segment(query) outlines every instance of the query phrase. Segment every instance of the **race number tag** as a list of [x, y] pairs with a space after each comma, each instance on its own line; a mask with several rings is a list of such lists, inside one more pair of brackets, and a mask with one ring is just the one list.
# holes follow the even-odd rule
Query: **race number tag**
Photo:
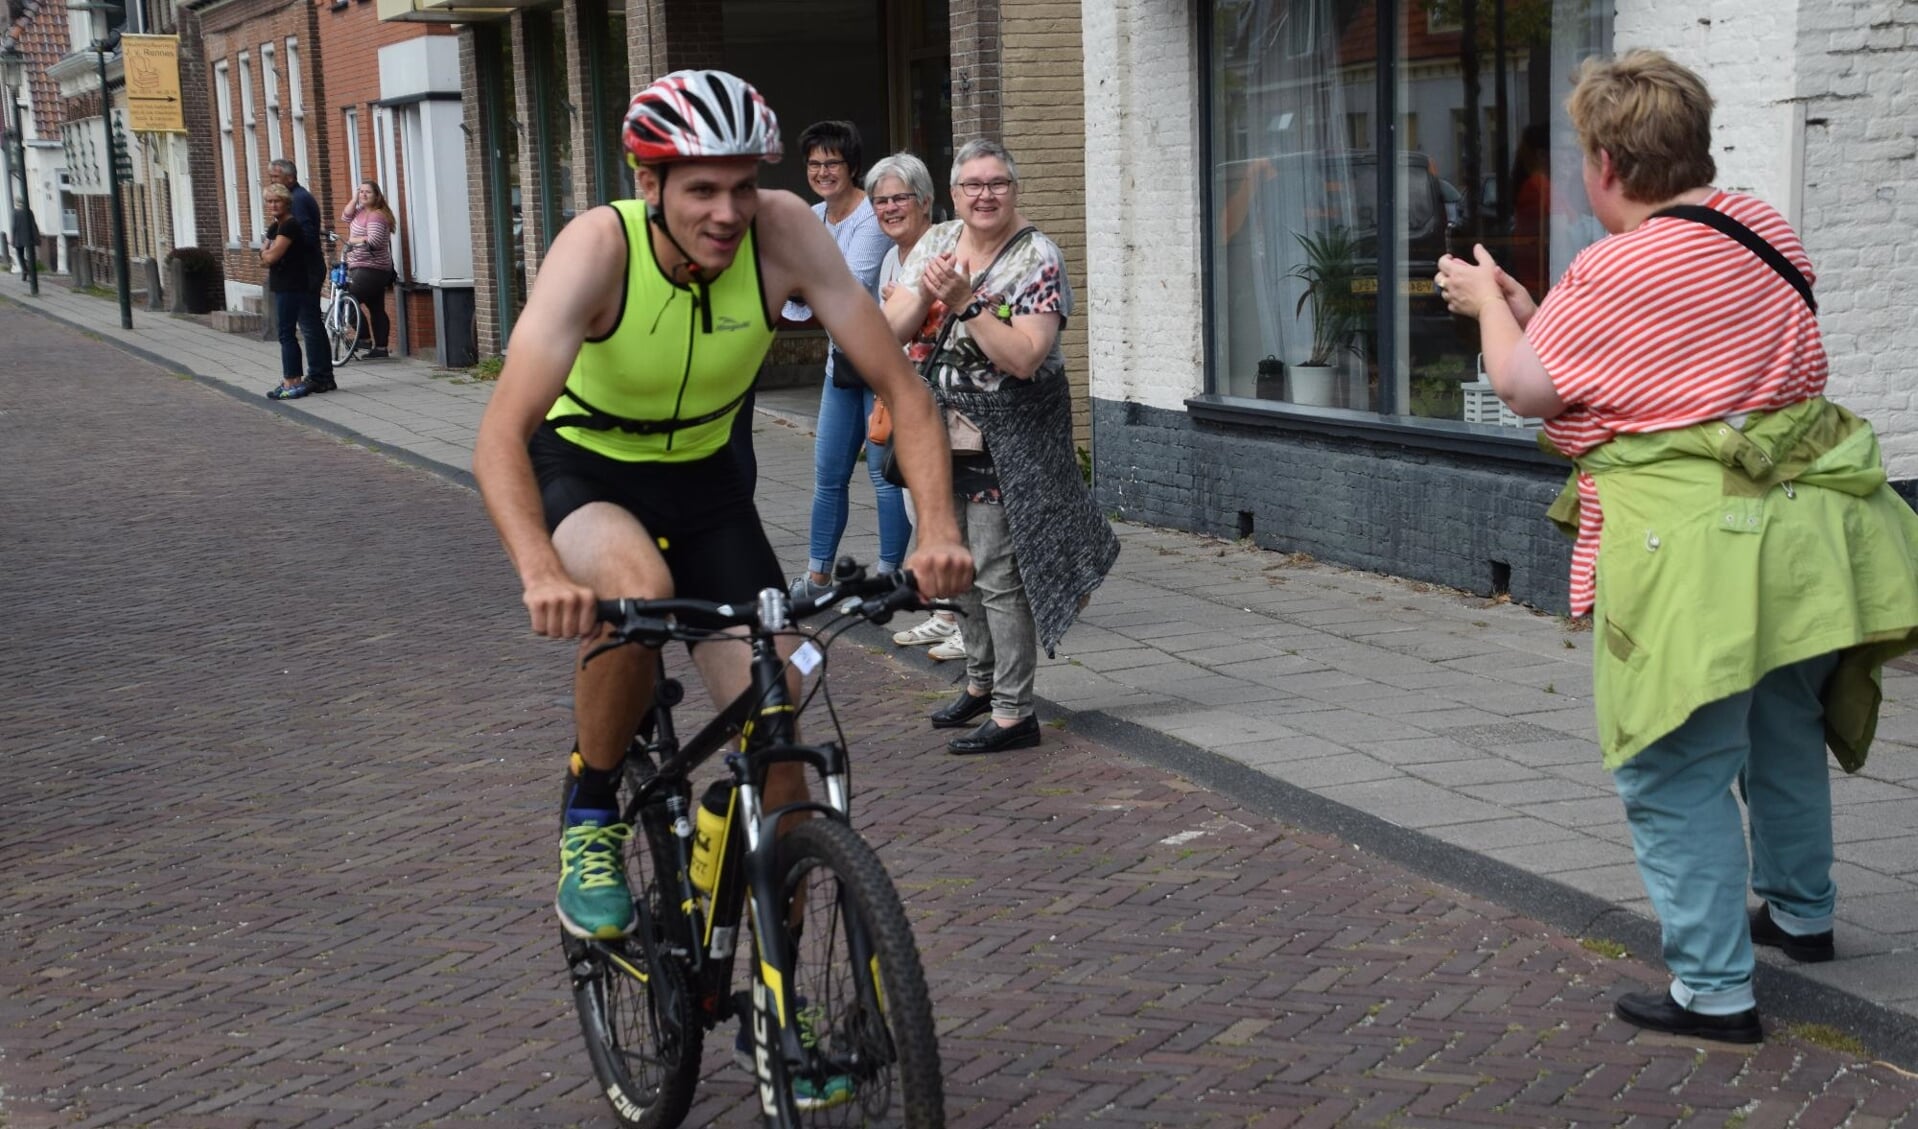
[[819, 666], [823, 657], [822, 653], [811, 640], [807, 640], [795, 651], [791, 659], [792, 664], [804, 675], [811, 675]]

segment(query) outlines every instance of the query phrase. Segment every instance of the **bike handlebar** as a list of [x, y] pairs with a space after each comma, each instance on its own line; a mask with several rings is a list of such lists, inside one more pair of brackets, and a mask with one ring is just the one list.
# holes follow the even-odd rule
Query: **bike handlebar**
[[[764, 630], [758, 600], [748, 604], [722, 603], [682, 598], [652, 599], [623, 598], [596, 601], [598, 621], [613, 625], [616, 640], [656, 647], [675, 640], [695, 642], [709, 638], [713, 631], [738, 626], [750, 627], [756, 634]], [[911, 572], [901, 570], [868, 577], [863, 567], [844, 557], [835, 568], [835, 583], [816, 594], [800, 601], [788, 601], [783, 592], [778, 593], [791, 621], [801, 620], [833, 607], [882, 625], [897, 611], [928, 606], [914, 586]]]

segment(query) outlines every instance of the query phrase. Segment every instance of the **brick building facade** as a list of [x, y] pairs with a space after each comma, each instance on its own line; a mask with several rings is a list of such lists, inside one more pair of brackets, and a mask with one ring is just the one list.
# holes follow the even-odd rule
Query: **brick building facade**
[[201, 42], [208, 81], [203, 98], [214, 170], [205, 194], [213, 199], [217, 222], [201, 235], [201, 244], [222, 250], [230, 309], [263, 291], [267, 272], [258, 258], [265, 229], [261, 189], [267, 182], [268, 164], [279, 157], [294, 161], [301, 182], [315, 196], [325, 224], [336, 217], [343, 202], [331, 178], [322, 172], [334, 164], [332, 125], [321, 110], [327, 103], [320, 63], [319, 7], [305, 0], [214, 0], [191, 5], [182, 21]]

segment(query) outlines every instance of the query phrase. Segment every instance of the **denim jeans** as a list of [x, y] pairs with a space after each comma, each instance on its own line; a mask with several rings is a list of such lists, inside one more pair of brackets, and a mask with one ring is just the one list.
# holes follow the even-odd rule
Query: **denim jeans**
[[[274, 303], [278, 337], [282, 360], [282, 379], [297, 380], [302, 376], [302, 356], [298, 338], [299, 322], [307, 295], [302, 292], [273, 292], [272, 299]], [[309, 349], [313, 339], [309, 336]]]
[[[1803, 934], [1830, 930], [1836, 890], [1830, 874], [1833, 858], [1830, 788], [1819, 691], [1837, 664], [1837, 655], [1825, 655], [1770, 671], [1753, 689], [1702, 706], [1684, 724], [1617, 768], [1614, 781], [1626, 808], [1639, 869], [1661, 923], [1664, 960], [1675, 979], [1670, 992], [1678, 1003], [1702, 1014], [1732, 1014], [1755, 1006], [1751, 983], [1754, 963], [1746, 911], [1748, 886], [1769, 904], [1773, 920], [1788, 932]], [[1751, 853], [1749, 857], [1733, 783], [1745, 797], [1750, 817]]]
[[[814, 496], [811, 518], [808, 569], [830, 575], [849, 516], [849, 484], [860, 448], [866, 444], [867, 421], [874, 401], [872, 390], [835, 388], [827, 379], [822, 390], [816, 431]], [[867, 451], [867, 467], [876, 495], [879, 531], [879, 571], [896, 570], [904, 560], [912, 530], [906, 514], [901, 488], [886, 482], [881, 474], [883, 448], [873, 445]]]
[[334, 377], [330, 351], [317, 291], [278, 292], [273, 294], [282, 361], [282, 377], [288, 379], [299, 378], [301, 369], [301, 351], [295, 337], [296, 322], [300, 335], [304, 337], [306, 352], [306, 374], [309, 380], [330, 381]]
[[1003, 721], [1019, 720], [1031, 715], [1037, 651], [1036, 627], [1015, 556], [1004, 506], [971, 502], [956, 496], [954, 504], [961, 537], [975, 560], [975, 581], [971, 590], [956, 600], [965, 617], [962, 621], [968, 681], [972, 690], [991, 692], [993, 718]]

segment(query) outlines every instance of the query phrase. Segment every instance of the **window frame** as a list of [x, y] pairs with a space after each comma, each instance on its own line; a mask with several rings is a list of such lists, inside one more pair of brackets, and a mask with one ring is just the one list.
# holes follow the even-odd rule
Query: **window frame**
[[237, 248], [245, 245], [241, 227], [241, 216], [238, 191], [238, 170], [233, 121], [230, 65], [225, 59], [214, 64], [216, 110], [220, 134], [225, 214], [228, 235], [227, 246]]
[[288, 103], [294, 141], [294, 160], [302, 176], [312, 176], [308, 160], [308, 143], [298, 36], [289, 36], [284, 40], [288, 85]]
[[244, 232], [243, 246], [259, 248], [264, 232], [263, 210], [261, 203], [260, 189], [264, 182], [263, 166], [260, 157], [256, 104], [252, 92], [252, 64], [250, 53], [242, 51], [236, 57], [240, 96], [240, 129], [243, 135], [250, 188], [246, 201], [249, 206], [249, 213], [245, 221], [251, 229]]
[[[275, 47], [271, 41], [259, 45], [259, 54], [263, 86], [268, 152], [269, 159], [281, 158], [285, 155], [282, 143], [280, 116], [281, 105]], [[308, 172], [301, 169], [303, 176]]]

